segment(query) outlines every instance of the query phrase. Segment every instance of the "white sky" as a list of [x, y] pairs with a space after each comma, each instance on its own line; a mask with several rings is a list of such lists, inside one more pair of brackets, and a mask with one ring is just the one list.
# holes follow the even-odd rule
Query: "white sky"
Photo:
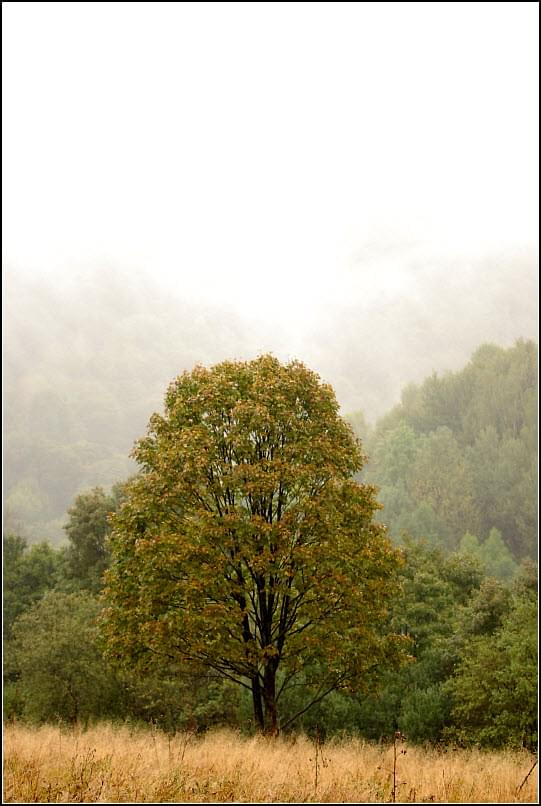
[[149, 271], [186, 295], [289, 321], [304, 307], [323, 305], [344, 293], [366, 294], [407, 281], [395, 254], [475, 255], [538, 242], [538, 3], [40, 3], [3, 2], [3, 261], [22, 269], [48, 272], [103, 259]]

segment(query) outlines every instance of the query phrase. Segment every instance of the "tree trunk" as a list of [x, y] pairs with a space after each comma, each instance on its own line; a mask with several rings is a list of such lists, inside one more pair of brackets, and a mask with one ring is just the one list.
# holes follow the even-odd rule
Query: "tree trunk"
[[261, 732], [264, 732], [265, 727], [265, 723], [263, 709], [262, 694], [260, 680], [257, 674], [252, 680], [252, 695], [254, 711], [254, 717], [256, 725]]
[[265, 666], [264, 675], [263, 698], [265, 709], [265, 734], [272, 736], [277, 736], [279, 732], [278, 721], [278, 716], [276, 698], [276, 676], [277, 664], [271, 661]]

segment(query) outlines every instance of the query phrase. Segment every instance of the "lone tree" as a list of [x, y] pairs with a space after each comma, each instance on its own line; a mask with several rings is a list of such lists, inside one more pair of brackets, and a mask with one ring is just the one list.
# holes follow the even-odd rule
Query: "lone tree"
[[187, 662], [205, 666], [251, 690], [256, 724], [263, 732], [278, 733], [278, 699], [295, 679], [310, 687], [310, 702], [281, 726], [285, 726], [334, 689], [356, 688], [382, 667], [400, 661], [401, 639], [384, 631], [388, 601], [395, 591], [398, 556], [373, 516], [378, 506], [372, 486], [358, 484], [351, 476], [362, 468], [363, 455], [350, 427], [340, 418], [334, 391], [299, 361], [284, 365], [268, 354], [250, 362], [224, 362], [209, 369], [198, 367], [177, 377], [166, 393], [164, 414], [151, 416], [147, 437], [137, 441], [133, 454], [142, 470], [126, 489], [126, 501], [114, 517], [110, 545], [112, 564], [106, 573], [105, 604], [102, 626], [109, 656], [124, 663], [150, 667], [153, 662]]

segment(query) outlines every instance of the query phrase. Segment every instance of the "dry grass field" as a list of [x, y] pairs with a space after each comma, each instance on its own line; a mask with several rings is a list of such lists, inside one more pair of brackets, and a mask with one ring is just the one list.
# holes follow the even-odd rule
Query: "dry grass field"
[[[270, 739], [242, 737], [232, 731], [218, 731], [199, 737], [185, 733], [170, 737], [157, 731], [103, 725], [86, 730], [51, 727], [31, 728], [13, 724], [4, 729], [4, 802], [106, 802], [196, 802], [395, 802], [537, 803], [537, 766], [523, 782], [536, 759], [526, 752], [431, 751], [400, 744], [395, 749], [354, 740], [330, 741], [320, 747], [306, 737]], [[396, 774], [393, 793], [393, 766]]]

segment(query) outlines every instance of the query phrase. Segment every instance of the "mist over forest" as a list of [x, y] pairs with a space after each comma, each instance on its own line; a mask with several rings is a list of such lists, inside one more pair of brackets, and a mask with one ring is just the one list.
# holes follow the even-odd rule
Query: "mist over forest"
[[[400, 401], [402, 389], [431, 375], [460, 370], [483, 342], [509, 348], [518, 339], [536, 339], [538, 318], [536, 258], [534, 248], [485, 258], [441, 260], [403, 255], [395, 248], [390, 265], [400, 283], [382, 284], [376, 254], [367, 263], [360, 253], [343, 289], [335, 285], [326, 305], [298, 311], [296, 326], [285, 326], [264, 297], [247, 318], [231, 306], [204, 304], [167, 288], [147, 273], [108, 263], [76, 266], [59, 280], [53, 272], [30, 273], [20, 266], [6, 265], [4, 275], [4, 529], [21, 534], [31, 543], [46, 539], [58, 544], [65, 539], [66, 511], [76, 495], [97, 485], [109, 486], [130, 476], [137, 468], [128, 456], [135, 439], [144, 435], [149, 416], [160, 409], [167, 386], [182, 371], [228, 359], [248, 359], [269, 351], [282, 360], [298, 358], [333, 386], [343, 413], [372, 426]], [[390, 274], [388, 255], [382, 254], [382, 264]]]

